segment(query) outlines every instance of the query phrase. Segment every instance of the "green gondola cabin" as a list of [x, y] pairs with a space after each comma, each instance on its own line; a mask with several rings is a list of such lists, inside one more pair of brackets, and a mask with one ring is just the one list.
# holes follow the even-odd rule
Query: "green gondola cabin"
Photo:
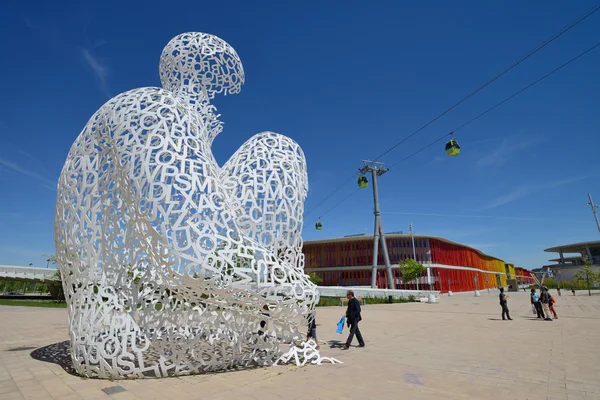
[[358, 179], [358, 184], [359, 188], [366, 188], [368, 185], [368, 181], [365, 175], [360, 175]]
[[460, 154], [460, 146], [456, 140], [452, 139], [450, 141], [446, 143], [445, 148], [446, 153], [450, 156], [456, 156]]

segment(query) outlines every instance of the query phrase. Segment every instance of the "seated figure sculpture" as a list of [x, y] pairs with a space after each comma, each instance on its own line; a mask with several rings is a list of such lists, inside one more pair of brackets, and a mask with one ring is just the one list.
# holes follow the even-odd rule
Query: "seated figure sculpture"
[[[299, 340], [320, 296], [305, 273], [301, 237], [303, 208], [308, 189], [305, 158], [299, 144], [284, 136], [267, 131], [249, 139], [221, 168], [211, 152], [212, 141], [223, 129], [211, 99], [218, 94], [238, 94], [245, 79], [240, 59], [234, 49], [219, 37], [203, 33], [184, 33], [170, 40], [159, 59], [162, 88], [149, 87], [130, 90], [109, 100], [93, 115], [72, 146], [59, 179], [55, 219], [55, 246], [68, 306], [71, 356], [75, 370], [81, 375], [104, 378], [159, 377], [198, 373], [288, 361], [320, 363], [323, 359], [315, 349], [315, 344]], [[279, 350], [283, 344], [289, 345], [289, 353]]]

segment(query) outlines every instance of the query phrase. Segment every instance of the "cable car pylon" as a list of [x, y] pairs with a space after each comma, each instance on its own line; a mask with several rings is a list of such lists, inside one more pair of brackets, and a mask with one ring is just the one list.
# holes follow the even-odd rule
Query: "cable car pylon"
[[383, 252], [388, 280], [388, 289], [395, 289], [394, 277], [392, 273], [390, 260], [385, 235], [381, 221], [379, 201], [378, 198], [378, 190], [377, 177], [382, 175], [388, 172], [383, 163], [369, 160], [362, 160], [364, 166], [359, 170], [360, 174], [365, 175], [370, 171], [372, 178], [371, 183], [372, 181], [374, 204], [374, 231], [373, 254], [373, 259], [371, 281], [371, 287], [376, 288], [377, 282], [378, 252], [378, 248], [381, 243], [382, 252]]

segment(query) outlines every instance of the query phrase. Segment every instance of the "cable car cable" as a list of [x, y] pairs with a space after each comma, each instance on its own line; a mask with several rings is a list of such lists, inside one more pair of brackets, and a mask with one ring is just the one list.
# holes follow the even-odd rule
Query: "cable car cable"
[[600, 9], [600, 4], [598, 4], [571, 23], [566, 26], [531, 50], [527, 54], [516, 61], [499, 73], [446, 110], [400, 141], [375, 158], [374, 161], [376, 161], [390, 152], [427, 127], [440, 118], [477, 93], [520, 64], [528, 58], [536, 53], [550, 43], [555, 40]]
[[[428, 122], [420, 128], [394, 145], [373, 160], [376, 161], [421, 131], [471, 97], [486, 87], [530, 57], [590, 16], [600, 9], [600, 2], [571, 23], [567, 25], [531, 50], [527, 54], [516, 61], [462, 99]], [[326, 201], [356, 176], [355, 172], [340, 185], [313, 207], [305, 213], [305, 216], [309, 215], [322, 205]], [[424, 148], [427, 148], [442, 139], [439, 139]], [[459, 129], [465, 126], [464, 124]]]
[[359, 192], [361, 188], [357, 188], [354, 192], [351, 193], [340, 201], [333, 205], [332, 207], [322, 214], [321, 214], [319, 218], [320, 218], [327, 214], [340, 205], [355, 194]]
[[358, 174], [354, 173], [348, 178], [340, 185], [313, 207], [311, 209], [304, 213], [304, 217], [310, 214], [320, 207], [324, 202], [340, 190], [350, 181]]
[[[583, 52], [572, 58], [521, 89], [469, 120], [451, 132], [455, 132], [465, 127], [511, 99], [522, 93], [553, 74], [600, 46], [600, 41]], [[390, 170], [394, 167], [418, 154], [437, 143], [447, 138], [451, 134], [445, 134], [433, 141], [388, 167]], [[343, 199], [321, 215], [321, 217], [325, 215], [334, 209], [339, 205], [358, 192], [361, 189], [359, 188]]]
[[553, 74], [571, 63], [591, 51], [600, 46], [600, 41], [593, 46], [589, 48], [585, 51], [556, 68], [520, 90], [512, 95], [506, 98], [492, 107], [468, 121], [454, 130], [455, 131], [459, 130], [478, 119], [499, 106], [511, 99]]
[[[503, 104], [532, 87], [536, 84], [547, 78], [591, 51], [600, 46], [600, 42], [596, 43], [596, 44], [552, 70], [528, 85], [497, 103], [483, 112], [472, 118], [455, 129], [451, 132], [455, 132], [465, 127], [493, 110]], [[390, 169], [399, 164], [448, 137], [449, 134], [446, 134], [430, 143], [408, 156], [393, 164], [388, 167]]]

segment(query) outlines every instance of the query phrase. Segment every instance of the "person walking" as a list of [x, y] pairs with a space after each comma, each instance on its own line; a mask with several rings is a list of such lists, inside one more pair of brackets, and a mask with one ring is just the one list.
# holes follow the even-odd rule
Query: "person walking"
[[550, 296], [548, 292], [548, 288], [544, 286], [543, 285], [541, 289], [540, 302], [542, 303], [543, 311], [545, 315], [545, 320], [548, 321], [552, 321], [552, 317], [551, 319], [550, 314], [549, 306]]
[[549, 304], [548, 302], [549, 309], [552, 313], [554, 315], [554, 319], [558, 319], [557, 313], [556, 312], [553, 306], [556, 302], [552, 295], [549, 294]]
[[[266, 329], [268, 321], [269, 315], [270, 317], [270, 312], [268, 307], [269, 306], [265, 304], [263, 307], [263, 311], [261, 313], [262, 315], [266, 317], [266, 318], [260, 321], [260, 328], [258, 332], [259, 337], [260, 336], [266, 336]], [[265, 329], [265, 331], [262, 330]]]
[[572, 286], [571, 290], [573, 295], [575, 296], [575, 290]]
[[347, 291], [348, 304], [346, 314], [347, 324], [350, 328], [350, 332], [346, 342], [344, 346], [342, 346], [341, 350], [347, 350], [350, 346], [355, 334], [359, 343], [359, 347], [366, 347], [361, 333], [359, 329], [358, 324], [361, 320], [361, 311], [360, 302], [354, 297], [354, 293], [351, 289]]
[[542, 307], [538, 293], [537, 293], [535, 288], [532, 288], [531, 291], [530, 297], [531, 303], [534, 307], [536, 312], [537, 312], [537, 318], [543, 319], [544, 318], [544, 314], [542, 308]]
[[307, 336], [307, 342], [309, 339], [313, 339], [317, 345], [316, 348], [318, 351], [320, 348], [316, 333], [316, 313], [309, 317], [308, 331]]
[[507, 300], [508, 296], [504, 294], [504, 288], [500, 286], [500, 292], [499, 296], [500, 304], [502, 308], [502, 320], [513, 320], [510, 316], [509, 311], [507, 304]]
[[560, 287], [557, 287], [557, 291], [560, 298], [561, 295], [561, 291]]

